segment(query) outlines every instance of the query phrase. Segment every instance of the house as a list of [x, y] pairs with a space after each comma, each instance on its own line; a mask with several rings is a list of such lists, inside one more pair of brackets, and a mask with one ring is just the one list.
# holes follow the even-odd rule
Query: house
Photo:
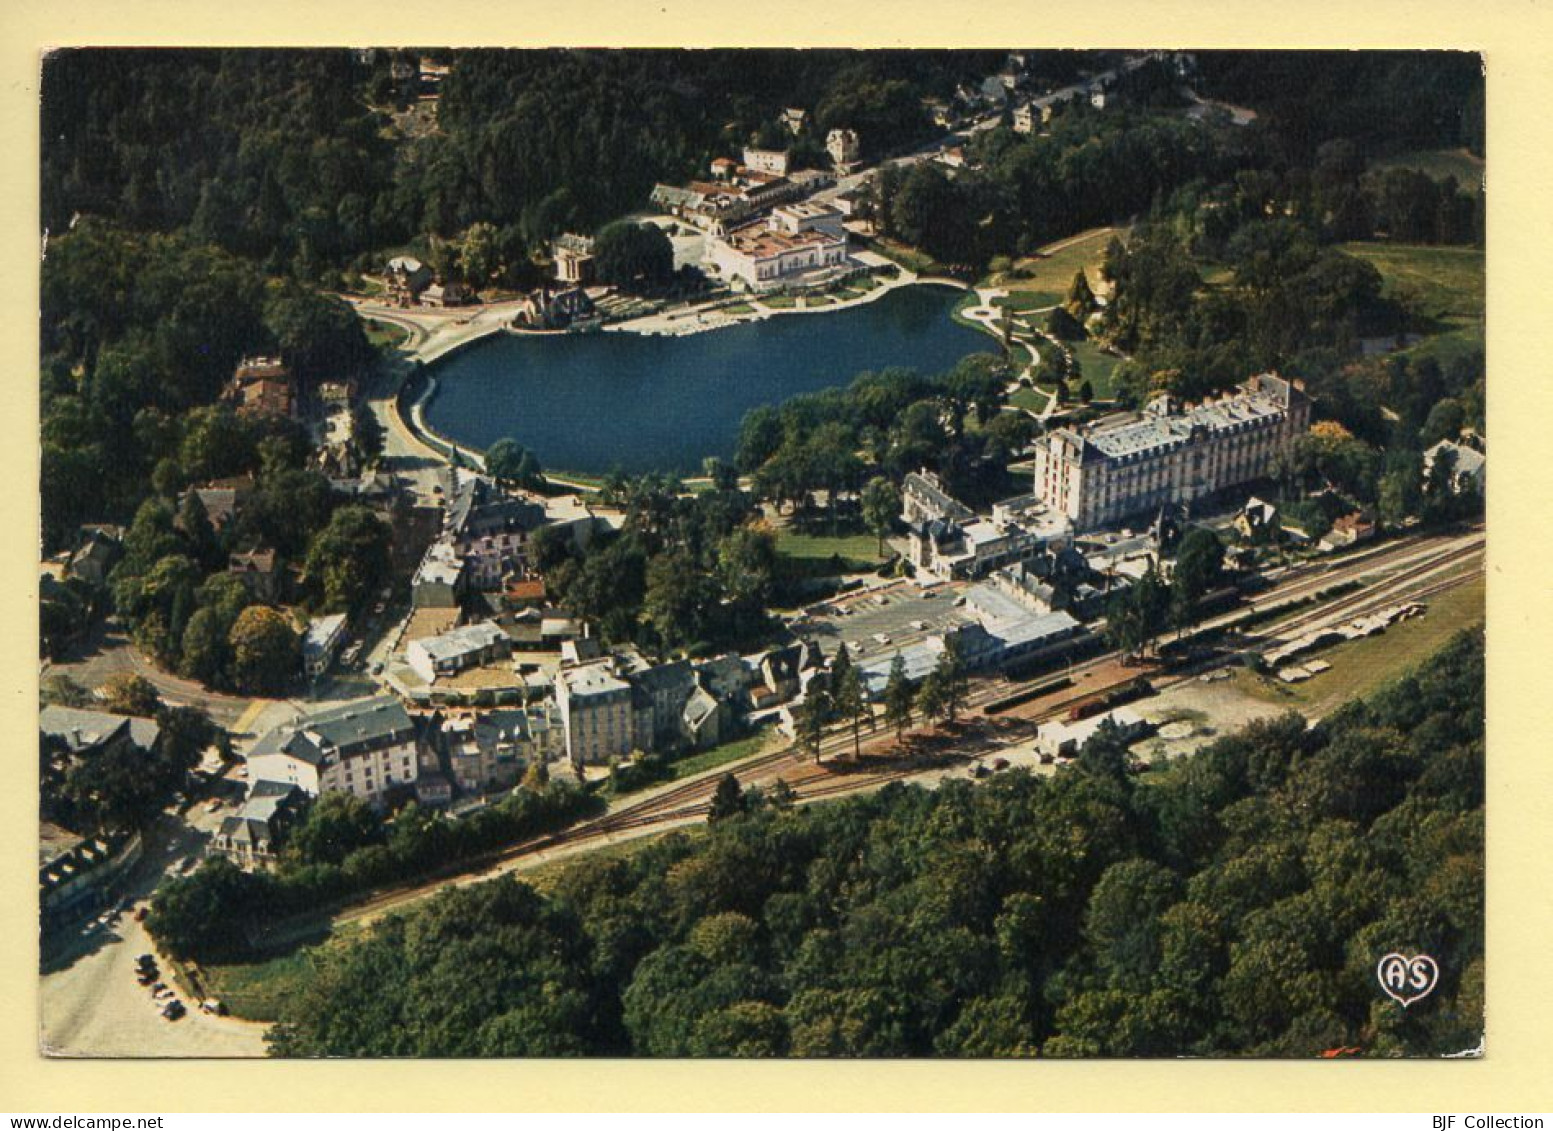
[[385, 282], [391, 298], [396, 304], [405, 307], [411, 306], [433, 281], [433, 272], [418, 259], [406, 255], [389, 259], [385, 273]]
[[1012, 115], [1012, 127], [1015, 132], [1022, 134], [1032, 134], [1035, 130], [1038, 109], [1032, 104], [1027, 102], [1020, 105], [1015, 108]]
[[590, 237], [568, 232], [555, 237], [551, 247], [557, 281], [575, 286], [585, 285], [593, 281], [595, 271], [593, 250], [595, 241]]
[[803, 109], [790, 107], [782, 110], [779, 116], [779, 122], [789, 133], [796, 135], [802, 132], [806, 124], [807, 112]]
[[607, 763], [612, 758], [625, 756], [632, 750], [635, 737], [632, 712], [634, 692], [631, 685], [616, 674], [611, 661], [599, 660], [571, 667], [563, 667], [556, 677], [555, 687], [556, 701], [561, 718], [567, 755], [576, 768]]
[[245, 358], [237, 367], [232, 378], [224, 388], [221, 399], [233, 406], [238, 414], [246, 416], [271, 415], [292, 418], [296, 412], [295, 384], [290, 370], [279, 358], [267, 357]]
[[1233, 528], [1245, 540], [1256, 543], [1277, 541], [1281, 528], [1281, 517], [1277, 506], [1253, 496], [1241, 509], [1233, 521]]
[[95, 526], [82, 528], [82, 539], [80, 545], [67, 559], [67, 570], [68, 576], [82, 579], [92, 585], [105, 585], [112, 568], [123, 555], [122, 537], [110, 532], [117, 528]]
[[1319, 548], [1329, 550], [1349, 547], [1371, 539], [1376, 535], [1376, 523], [1371, 519], [1365, 517], [1362, 512], [1355, 511], [1338, 517], [1319, 544]]
[[277, 554], [273, 549], [259, 549], [252, 551], [229, 554], [228, 573], [238, 578], [244, 586], [258, 601], [271, 602], [277, 598], [278, 590]]
[[802, 688], [805, 674], [819, 669], [823, 663], [823, 657], [817, 644], [811, 641], [774, 650], [755, 658], [753, 662], [758, 674], [758, 680], [751, 688], [752, 705], [759, 710], [793, 699]]
[[523, 296], [513, 322], [514, 326], [524, 326], [539, 329], [585, 328], [598, 322], [599, 316], [594, 302], [583, 287], [579, 285], [553, 293], [548, 286], [543, 286]]
[[533, 532], [549, 523], [548, 513], [543, 503], [503, 494], [489, 478], [472, 476], [455, 477], [448, 499], [443, 533], [463, 563], [468, 587], [478, 590], [501, 589], [513, 576], [524, 577], [529, 573], [529, 545]]
[[953, 146], [940, 151], [935, 158], [938, 163], [952, 169], [962, 168], [967, 164], [963, 146]]
[[52, 705], [43, 708], [39, 715], [40, 743], [58, 758], [69, 761], [103, 753], [121, 746], [148, 756], [160, 748], [161, 728], [153, 719], [117, 715], [93, 710]]
[[379, 695], [300, 717], [266, 733], [246, 756], [249, 780], [292, 784], [313, 797], [332, 790], [348, 792], [377, 806], [383, 803], [388, 792], [396, 786], [413, 785], [419, 772], [419, 739], [416, 726], [397, 698]]
[[728, 283], [758, 293], [796, 285], [807, 286], [829, 281], [846, 272], [851, 267], [841, 213], [823, 204], [803, 202], [776, 208], [765, 223], [755, 222], [707, 239], [703, 264]]
[[910, 526], [935, 520], [966, 521], [974, 518], [974, 511], [951, 496], [936, 473], [925, 469], [905, 475], [902, 486], [902, 520]]
[[1475, 493], [1480, 495], [1484, 493], [1486, 481], [1486, 457], [1484, 453], [1464, 444], [1442, 440], [1425, 451], [1423, 459], [1424, 482], [1428, 485], [1437, 465], [1450, 467], [1449, 491], [1454, 494]]
[[450, 539], [441, 538], [430, 545], [412, 577], [412, 604], [414, 608], [457, 608], [468, 585], [464, 558], [460, 555]]
[[454, 629], [440, 635], [416, 640], [407, 647], [405, 655], [407, 665], [429, 685], [440, 677], [451, 676], [468, 669], [482, 666], [512, 656], [512, 640], [497, 624], [487, 621]]
[[1070, 758], [1076, 756], [1087, 742], [1104, 729], [1114, 728], [1114, 736], [1127, 746], [1150, 733], [1154, 727], [1129, 709], [1123, 707], [1089, 718], [1070, 723], [1051, 722], [1041, 725], [1037, 739], [1037, 748], [1043, 754], [1058, 758]]
[[455, 280], [442, 283], [433, 283], [425, 287], [420, 293], [418, 300], [421, 306], [433, 308], [442, 308], [462, 306], [477, 302], [477, 297], [469, 287]]
[[119, 832], [91, 838], [77, 837], [56, 826], [45, 823], [40, 826], [39, 877], [39, 910], [43, 931], [53, 931], [73, 924], [107, 906], [123, 888], [126, 876], [143, 855], [143, 841], [140, 834]]
[[727, 181], [732, 179], [738, 168], [738, 163], [730, 158], [724, 157], [713, 158], [708, 169], [713, 178], [718, 181]]
[[687, 661], [682, 660], [647, 668], [628, 677], [633, 690], [633, 723], [636, 749], [651, 750], [679, 744], [683, 736], [681, 725], [683, 709], [697, 686], [694, 670]]
[[840, 169], [849, 169], [859, 163], [861, 156], [860, 140], [856, 131], [851, 129], [833, 129], [828, 132], [826, 140], [826, 150], [834, 166]]
[[347, 616], [344, 612], [332, 615], [312, 618], [302, 639], [302, 651], [304, 670], [308, 678], [316, 680], [330, 667], [346, 636]]
[[287, 833], [300, 818], [306, 804], [306, 794], [294, 784], [258, 780], [253, 784], [239, 812], [224, 819], [211, 840], [211, 849], [246, 870], [272, 865], [277, 861]]
[[199, 499], [214, 530], [219, 533], [244, 510], [257, 485], [252, 474], [213, 481], [190, 489]]
[[477, 794], [516, 786], [528, 764], [550, 762], [564, 747], [560, 718], [554, 703], [547, 701], [527, 706], [454, 716], [442, 721], [438, 730], [438, 742], [454, 784], [462, 793]]
[[743, 151], [743, 166], [749, 170], [777, 177], [785, 177], [789, 169], [789, 155], [787, 151], [745, 147]]

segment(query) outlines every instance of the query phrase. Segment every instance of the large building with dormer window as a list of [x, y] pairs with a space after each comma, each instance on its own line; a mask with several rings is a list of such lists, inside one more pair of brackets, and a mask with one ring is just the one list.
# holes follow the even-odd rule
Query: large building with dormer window
[[1169, 395], [1156, 397], [1144, 412], [1124, 421], [1083, 429], [1061, 428], [1046, 435], [1036, 449], [1034, 492], [1048, 507], [1068, 517], [1076, 532], [1103, 526], [1174, 503], [1188, 503], [1270, 475], [1277, 455], [1286, 452], [1309, 427], [1311, 404], [1301, 382], [1264, 374], [1252, 377], [1233, 392], [1185, 409]]

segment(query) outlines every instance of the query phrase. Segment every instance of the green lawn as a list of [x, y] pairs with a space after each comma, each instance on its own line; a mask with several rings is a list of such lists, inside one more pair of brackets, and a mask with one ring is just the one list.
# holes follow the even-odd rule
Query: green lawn
[[1437, 149], [1406, 152], [1374, 161], [1374, 167], [1379, 169], [1398, 168], [1415, 169], [1439, 180], [1454, 176], [1462, 189], [1482, 189], [1485, 162], [1463, 149]]
[[1462, 327], [1482, 323], [1485, 306], [1484, 253], [1482, 249], [1466, 247], [1427, 246], [1366, 242], [1343, 244], [1343, 250], [1374, 265], [1383, 277], [1388, 295], [1402, 298], [1421, 314], [1446, 324]]
[[878, 538], [870, 533], [833, 536], [804, 534], [786, 527], [778, 531], [777, 548], [779, 554], [799, 561], [824, 562], [837, 555], [861, 570], [880, 564], [884, 559], [878, 552]]
[[753, 313], [753, 307], [747, 303], [737, 303], [730, 306], [723, 308], [723, 312], [732, 315], [741, 315]]
[[1102, 351], [1091, 341], [1087, 339], [1079, 342], [1067, 343], [1081, 370], [1080, 384], [1085, 379], [1090, 380], [1096, 399], [1111, 399], [1117, 394], [1111, 377], [1122, 359]]
[[1051, 305], [1063, 301], [1077, 271], [1083, 269], [1087, 272], [1092, 289], [1100, 291], [1102, 283], [1099, 268], [1111, 238], [1118, 233], [1115, 228], [1100, 228], [1085, 233], [1071, 241], [1057, 251], [1016, 260], [1012, 271], [991, 276], [981, 284], [1008, 287], [1016, 309], [1025, 310]]
[[1416, 667], [1442, 647], [1461, 630], [1485, 623], [1485, 580], [1480, 577], [1428, 599], [1425, 615], [1395, 624], [1380, 634], [1321, 650], [1309, 658], [1329, 661], [1334, 667], [1298, 684], [1288, 684], [1241, 669], [1234, 674], [1235, 687], [1260, 699], [1281, 703], [1306, 713], [1325, 714], [1345, 701], [1366, 696]]
[[405, 343], [409, 336], [408, 331], [398, 325], [368, 319], [364, 328], [367, 339], [375, 347], [386, 349], [396, 349]]
[[1023, 386], [1008, 398], [1008, 403], [1018, 408], [1037, 414], [1044, 409], [1049, 399], [1047, 395], [1035, 389]]
[[773, 729], [768, 727], [750, 735], [739, 738], [677, 760], [671, 765], [671, 780], [686, 778], [753, 755], [761, 752], [774, 737], [780, 737]]
[[259, 963], [202, 967], [210, 994], [224, 1003], [234, 1016], [256, 1021], [272, 1022], [278, 1019], [281, 1006], [312, 978], [316, 970], [311, 948], [304, 947], [281, 956]]
[[1434, 332], [1407, 352], [1413, 356], [1433, 356], [1445, 365], [1454, 355], [1482, 350], [1485, 336], [1485, 303], [1484, 251], [1477, 248], [1424, 246], [1361, 242], [1342, 245], [1345, 251], [1373, 264], [1384, 278], [1386, 295], [1397, 299], [1421, 317], [1433, 323]]
[[785, 295], [777, 295], [761, 300], [766, 307], [773, 309], [790, 309], [796, 306], [796, 300], [794, 297]]

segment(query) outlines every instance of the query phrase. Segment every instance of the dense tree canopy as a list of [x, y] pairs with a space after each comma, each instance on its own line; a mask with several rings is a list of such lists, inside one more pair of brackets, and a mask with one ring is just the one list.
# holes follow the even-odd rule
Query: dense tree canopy
[[[510, 1050], [669, 1056], [1043, 1056], [1230, 1055], [1311, 1057], [1340, 1046], [1376, 1056], [1441, 1054], [1475, 1046], [1483, 1028], [1483, 676], [1481, 636], [1463, 636], [1415, 674], [1310, 728], [1297, 716], [1251, 725], [1138, 785], [1122, 763], [1090, 753], [1052, 778], [1007, 771], [985, 785], [946, 781], [933, 791], [897, 785], [848, 801], [786, 810], [727, 791], [721, 817], [703, 837], [667, 836], [629, 857], [577, 862], [539, 896], [510, 877], [439, 896], [421, 911], [391, 918], [365, 938], [317, 952], [322, 972], [286, 1008], [270, 1040], [278, 1055], [451, 1055], [478, 1052], [485, 1034], [512, 1026]], [[1443, 974], [1428, 1002], [1405, 1011], [1379, 993], [1373, 966], [1389, 950], [1433, 954]]]

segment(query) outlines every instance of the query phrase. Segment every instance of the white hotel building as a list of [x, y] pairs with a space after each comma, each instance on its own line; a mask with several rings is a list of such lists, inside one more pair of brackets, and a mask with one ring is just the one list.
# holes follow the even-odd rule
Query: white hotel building
[[755, 223], [708, 240], [705, 263], [728, 284], [740, 283], [750, 291], [763, 292], [791, 285], [806, 285], [818, 282], [850, 266], [841, 214], [828, 206], [808, 201], [777, 207], [764, 223]]
[[1156, 397], [1141, 415], [1125, 422], [1081, 430], [1066, 427], [1049, 433], [1036, 448], [1034, 492], [1052, 509], [1068, 517], [1076, 532], [1104, 525], [1171, 503], [1190, 502], [1271, 474], [1275, 457], [1309, 429], [1311, 405], [1301, 382], [1266, 374], [1252, 377], [1232, 393], [1183, 409], [1169, 396]]

